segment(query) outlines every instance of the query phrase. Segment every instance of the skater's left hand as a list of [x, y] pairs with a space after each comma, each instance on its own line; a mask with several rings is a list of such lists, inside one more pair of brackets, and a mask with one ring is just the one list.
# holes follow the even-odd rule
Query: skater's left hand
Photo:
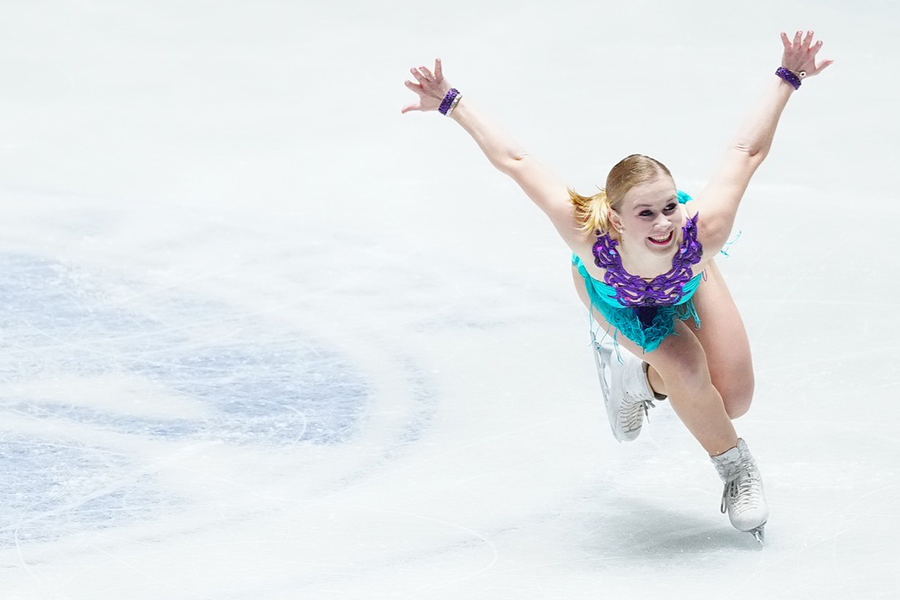
[[812, 44], [814, 33], [811, 29], [804, 37], [802, 31], [798, 31], [795, 35], [793, 41], [790, 41], [786, 33], [782, 32], [781, 36], [784, 47], [782, 62], [783, 67], [800, 75], [801, 79], [817, 75], [834, 62], [833, 60], [825, 60], [816, 66], [816, 55], [824, 43], [820, 40]]

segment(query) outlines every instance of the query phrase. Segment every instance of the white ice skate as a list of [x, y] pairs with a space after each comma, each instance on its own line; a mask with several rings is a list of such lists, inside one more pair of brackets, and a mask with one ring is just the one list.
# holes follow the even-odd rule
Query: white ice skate
[[768, 518], [768, 509], [761, 477], [755, 462], [744, 440], [739, 438], [737, 446], [720, 455], [711, 458], [725, 486], [723, 492], [721, 507], [722, 514], [727, 512], [732, 525], [738, 530], [751, 533], [761, 546], [764, 541], [764, 528]]
[[654, 407], [653, 400], [655, 399], [647, 378], [647, 364], [621, 346], [617, 350], [612, 340], [601, 344], [592, 330], [591, 334], [600, 383], [607, 411], [609, 421], [614, 437], [619, 441], [632, 441], [638, 437], [649, 408]]

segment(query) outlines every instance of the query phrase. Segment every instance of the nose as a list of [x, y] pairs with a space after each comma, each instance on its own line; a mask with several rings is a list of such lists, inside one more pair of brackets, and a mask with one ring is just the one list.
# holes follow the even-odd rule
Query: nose
[[654, 230], [664, 233], [668, 231], [670, 224], [670, 220], [665, 215], [659, 214], [655, 220], [653, 226]]

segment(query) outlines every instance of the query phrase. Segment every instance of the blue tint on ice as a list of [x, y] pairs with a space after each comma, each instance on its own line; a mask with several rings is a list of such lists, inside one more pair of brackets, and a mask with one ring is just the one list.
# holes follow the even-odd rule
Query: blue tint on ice
[[67, 400], [64, 388], [57, 397], [24, 400], [13, 397], [0, 398], [0, 414], [15, 415], [48, 425], [46, 438], [13, 436], [0, 440], [0, 547], [46, 541], [80, 531], [106, 529], [157, 516], [162, 510], [176, 510], [178, 501], [162, 491], [152, 475], [138, 475], [141, 466], [136, 458], [79, 442], [57, 442], [52, 424], [61, 422], [99, 430], [152, 438], [187, 439], [267, 446], [288, 446], [302, 442], [331, 445], [347, 442], [355, 432], [367, 400], [367, 385], [343, 358], [325, 349], [300, 340], [256, 341], [249, 332], [266, 325], [237, 318], [234, 325], [245, 333], [218, 341], [204, 341], [202, 323], [210, 315], [228, 315], [227, 308], [182, 298], [168, 298], [147, 315], [113, 305], [102, 291], [103, 282], [65, 265], [22, 254], [0, 254], [0, 325], [4, 331], [0, 347], [0, 375], [6, 383], [122, 372], [137, 374], [204, 405], [204, 418], [148, 417], [78, 405]]
[[0, 441], [0, 549], [30, 542], [43, 542], [79, 532], [115, 527], [159, 516], [160, 512], [175, 508], [178, 500], [168, 496], [155, 484], [153, 475], [141, 473], [139, 464], [131, 457], [74, 442], [52, 443], [36, 438], [12, 436]]
[[[0, 317], [3, 334], [0, 374], [7, 383], [43, 377], [83, 376], [120, 372], [135, 373], [204, 405], [211, 415], [203, 420], [192, 419], [128, 417], [69, 404], [65, 398], [49, 398], [37, 404], [9, 398], [0, 399], [0, 406], [39, 419], [62, 419], [127, 433], [138, 433], [151, 436], [190, 436], [239, 443], [282, 445], [303, 441], [321, 444], [345, 443], [354, 433], [367, 400], [367, 384], [341, 356], [312, 342], [286, 336], [280, 340], [257, 318], [244, 318], [225, 307], [180, 297], [161, 298], [144, 314], [115, 305], [103, 293], [103, 281], [60, 264], [22, 254], [0, 255], [0, 295], [5, 305]], [[219, 340], [204, 334], [204, 325], [212, 317], [218, 322], [234, 320], [234, 334]]]

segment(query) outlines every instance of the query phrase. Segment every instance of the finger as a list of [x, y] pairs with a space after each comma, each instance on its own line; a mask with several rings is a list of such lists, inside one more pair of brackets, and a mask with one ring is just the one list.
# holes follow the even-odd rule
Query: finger
[[829, 66], [834, 63], [834, 61], [829, 59], [822, 62], [817, 69], [817, 73], [821, 73], [823, 70]]
[[438, 82], [442, 81], [443, 77], [441, 59], [437, 58], [435, 61], [435, 78]]
[[424, 66], [420, 66], [419, 69], [421, 73], [423, 73], [427, 80], [434, 80], [434, 76], [430, 70], [426, 67]]
[[414, 77], [420, 84], [424, 81], [426, 80], [426, 79], [423, 74], [422, 74], [415, 68], [411, 68], [410, 71]]
[[801, 48], [805, 51], [808, 51], [813, 38], [814, 33], [812, 30], [808, 30], [803, 40]]
[[793, 45], [798, 47], [801, 43], [802, 39], [802, 31], [797, 31], [795, 35], [793, 41]]
[[404, 106], [401, 110], [401, 114], [405, 114], [405, 113], [421, 109], [421, 104], [411, 104]]
[[785, 49], [786, 50], [790, 49], [791, 44], [789, 39], [786, 33], [782, 32], [781, 34], [781, 38]]
[[810, 49], [810, 55], [815, 56], [821, 48], [823, 44], [822, 40], [818, 40]]

